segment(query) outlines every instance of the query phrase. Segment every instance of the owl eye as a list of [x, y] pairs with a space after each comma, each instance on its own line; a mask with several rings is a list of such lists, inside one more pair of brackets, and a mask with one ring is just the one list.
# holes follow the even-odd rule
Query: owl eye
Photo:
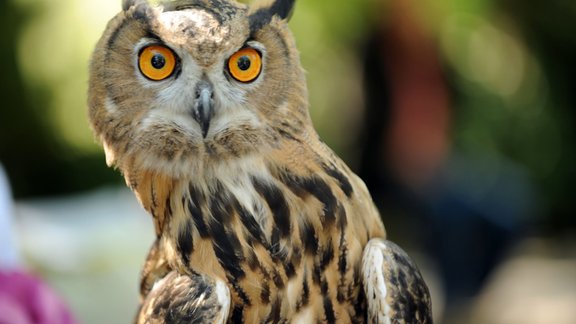
[[261, 55], [256, 49], [247, 47], [242, 49], [235, 53], [229, 58], [228, 63], [228, 69], [230, 74], [237, 80], [241, 82], [247, 83], [255, 80], [260, 74], [262, 66], [262, 62]]
[[176, 57], [172, 50], [164, 46], [158, 45], [152, 45], [142, 49], [139, 56], [139, 67], [142, 74], [151, 80], [158, 81], [164, 80], [172, 75], [176, 67]]

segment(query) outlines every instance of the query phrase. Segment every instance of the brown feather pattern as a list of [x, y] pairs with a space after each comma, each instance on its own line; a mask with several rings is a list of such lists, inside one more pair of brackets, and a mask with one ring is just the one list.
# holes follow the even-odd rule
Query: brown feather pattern
[[[367, 300], [363, 291], [362, 261], [364, 248], [371, 238], [385, 238], [384, 226], [364, 184], [319, 138], [312, 125], [308, 111], [306, 83], [294, 41], [285, 23], [294, 2], [281, 0], [256, 9], [228, 0], [185, 0], [152, 7], [144, 1], [124, 0], [122, 10], [108, 25], [93, 55], [90, 74], [89, 115], [94, 132], [103, 143], [109, 164], [118, 168], [142, 205], [153, 216], [156, 238], [142, 271], [141, 288], [142, 306], [135, 321], [140, 323], [221, 322], [273, 323], [304, 322], [364, 322], [367, 318]], [[159, 42], [169, 47], [180, 57], [181, 69], [168, 80], [154, 83], [141, 77], [135, 64], [139, 49], [146, 44]], [[249, 85], [232, 82], [224, 67], [227, 57], [244, 46], [257, 46], [263, 54], [263, 69], [259, 79]], [[194, 83], [208, 78], [213, 88], [214, 114], [210, 130], [202, 136], [189, 111], [194, 105]]]

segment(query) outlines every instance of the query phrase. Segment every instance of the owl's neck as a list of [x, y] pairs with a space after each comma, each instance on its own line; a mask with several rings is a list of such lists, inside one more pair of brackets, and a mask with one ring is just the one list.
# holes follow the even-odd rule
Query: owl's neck
[[[349, 179], [351, 175], [348, 169], [321, 142], [312, 145], [295, 142], [291, 145], [282, 145], [282, 149], [272, 150], [265, 154], [224, 161], [200, 168], [192, 168], [194, 172], [176, 176], [168, 174], [162, 170], [142, 169], [124, 171], [129, 186], [133, 189], [144, 208], [153, 216], [158, 237], [164, 232], [167, 222], [172, 222], [180, 225], [190, 219], [195, 221], [192, 225], [203, 237], [203, 220], [225, 218], [231, 213], [238, 215], [245, 212], [250, 214], [262, 228], [268, 227], [269, 218], [277, 217], [278, 208], [282, 209], [294, 199], [300, 199], [304, 196], [311, 196], [323, 203], [328, 210], [335, 210], [334, 190], [348, 196], [352, 194], [353, 188]], [[216, 210], [222, 206], [226, 206], [227, 210]], [[224, 215], [213, 215], [221, 211]]]
[[143, 207], [153, 216], [157, 235], [159, 236], [163, 233], [166, 223], [174, 219], [194, 217], [198, 215], [190, 215], [190, 207], [188, 203], [192, 197], [197, 198], [201, 196], [210, 197], [220, 195], [224, 189], [230, 191], [227, 195], [244, 197], [250, 188], [252, 178], [268, 177], [267, 168], [261, 159], [253, 158], [245, 158], [219, 163], [215, 163], [209, 166], [198, 168], [198, 166], [190, 167], [191, 173], [170, 174], [161, 169], [139, 168], [124, 170], [124, 175], [128, 184], [135, 193]]

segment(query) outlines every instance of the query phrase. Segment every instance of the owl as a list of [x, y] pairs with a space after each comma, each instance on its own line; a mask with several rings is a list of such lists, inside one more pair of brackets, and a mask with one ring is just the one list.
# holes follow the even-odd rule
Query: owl
[[431, 323], [430, 300], [428, 290], [416, 266], [398, 246], [387, 240], [383, 223], [364, 184], [319, 138], [310, 119], [305, 78], [293, 37], [286, 24], [293, 10], [294, 0], [263, 1], [249, 5], [227, 0], [186, 0], [152, 4], [139, 0], [123, 0], [121, 11], [108, 24], [94, 51], [90, 65], [89, 90], [89, 117], [94, 133], [102, 143], [108, 164], [118, 168], [142, 205], [153, 218], [155, 239], [143, 267], [141, 279], [141, 304], [136, 316], [136, 323], [222, 323], [227, 322], [266, 323], [359, 322], [384, 323]]

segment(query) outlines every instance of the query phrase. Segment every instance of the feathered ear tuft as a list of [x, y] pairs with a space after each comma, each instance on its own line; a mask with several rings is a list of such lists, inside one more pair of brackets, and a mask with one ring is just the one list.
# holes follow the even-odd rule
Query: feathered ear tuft
[[122, 0], [122, 8], [127, 16], [140, 21], [147, 23], [149, 19], [152, 14], [152, 10], [147, 0]]
[[271, 21], [274, 16], [276, 16], [283, 20], [288, 21], [291, 17], [295, 4], [295, 0], [274, 0], [270, 5], [260, 8], [256, 10], [249, 16], [251, 33], [253, 33], [260, 29]]
[[293, 12], [295, 1], [296, 0], [276, 0], [273, 4], [270, 9], [272, 13], [277, 15], [282, 19], [284, 19], [289, 20]]
[[122, 0], [122, 10], [124, 11], [128, 11], [131, 7], [136, 6], [145, 5], [147, 6], [148, 4], [146, 0]]

